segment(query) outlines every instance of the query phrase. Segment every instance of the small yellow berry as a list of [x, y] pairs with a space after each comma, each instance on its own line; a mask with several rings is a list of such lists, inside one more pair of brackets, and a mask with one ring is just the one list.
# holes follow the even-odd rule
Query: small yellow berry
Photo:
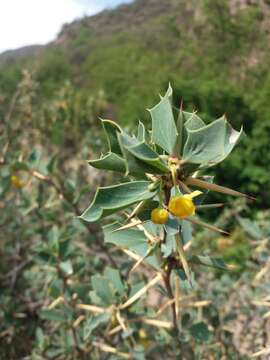
[[11, 176], [11, 182], [12, 186], [16, 187], [17, 188], [21, 188], [25, 185], [24, 184], [16, 175], [12, 175], [14, 176]]
[[158, 224], [163, 224], [167, 222], [169, 215], [168, 211], [164, 209], [160, 208], [155, 208], [151, 213], [151, 219], [153, 223]]
[[144, 329], [140, 329], [139, 332], [139, 338], [142, 339], [147, 339], [148, 337], [146, 331]]
[[194, 215], [195, 211], [195, 206], [193, 202], [191, 197], [188, 194], [184, 195], [176, 196], [170, 199], [168, 207], [169, 211], [174, 215], [182, 219], [183, 219], [192, 215]]
[[138, 334], [139, 338], [139, 339], [138, 343], [143, 346], [146, 351], [149, 348], [150, 344], [149, 338], [147, 334], [144, 329], [140, 329]]

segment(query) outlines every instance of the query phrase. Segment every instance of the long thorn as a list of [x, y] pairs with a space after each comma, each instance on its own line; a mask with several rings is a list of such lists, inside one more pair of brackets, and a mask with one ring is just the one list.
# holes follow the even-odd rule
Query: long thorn
[[215, 184], [204, 181], [196, 178], [190, 177], [189, 176], [186, 180], [186, 183], [189, 185], [195, 186], [201, 188], [217, 192], [223, 193], [228, 195], [245, 197], [251, 199], [251, 200], [255, 200], [257, 199], [253, 197], [234, 190], [229, 188], [225, 187]]
[[206, 223], [199, 220], [198, 219], [189, 217], [189, 218], [184, 219], [186, 220], [197, 225], [202, 226], [206, 228], [215, 232], [221, 233], [224, 234], [229, 235], [229, 233], [217, 227]]

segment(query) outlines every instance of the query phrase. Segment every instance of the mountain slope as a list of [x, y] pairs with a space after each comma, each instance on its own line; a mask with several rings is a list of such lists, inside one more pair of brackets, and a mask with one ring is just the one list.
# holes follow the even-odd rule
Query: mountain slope
[[[145, 99], [143, 106], [152, 98], [147, 96], [149, 88], [153, 88], [152, 93], [166, 87], [169, 80], [175, 83], [193, 82], [196, 77], [205, 81], [216, 81], [238, 87], [240, 82], [246, 90], [246, 81], [250, 74], [265, 62], [269, 49], [264, 48], [264, 44], [268, 39], [264, 30], [264, 16], [265, 8], [261, 6], [254, 6], [242, 7], [237, 12], [235, 1], [220, 0], [216, 1], [208, 0], [193, 1], [179, 0], [136, 0], [134, 4], [121, 6], [115, 10], [105, 11], [100, 14], [77, 21], [64, 27], [55, 43], [45, 49], [38, 65], [38, 70], [43, 70], [43, 66], [48, 67], [48, 58], [52, 69], [54, 55], [63, 59], [61, 72], [77, 84], [89, 89], [104, 88], [112, 100], [125, 107], [129, 90], [134, 103], [136, 96]], [[128, 122], [131, 118], [127, 111], [119, 109]], [[232, 9], [236, 15], [231, 16]], [[139, 91], [145, 92], [140, 96]]]
[[178, 7], [179, 1], [177, 0], [160, 1], [154, 0], [138, 0], [128, 5], [122, 5], [112, 10], [106, 10], [96, 15], [84, 18], [84, 19], [76, 21], [63, 27], [63, 28], [59, 35], [59, 38], [69, 36], [74, 36], [80, 31], [82, 26], [88, 28], [96, 35], [109, 34], [111, 35], [116, 32], [122, 31], [125, 29], [131, 30], [132, 28], [140, 26], [144, 23], [165, 13], [171, 13]]
[[31, 57], [32, 58], [36, 56], [41, 49], [43, 47], [40, 45], [33, 45], [29, 46], [26, 46], [18, 49], [6, 51], [0, 54], [0, 67], [2, 66], [6, 66], [11, 62], [15, 62], [23, 60], [23, 59]]

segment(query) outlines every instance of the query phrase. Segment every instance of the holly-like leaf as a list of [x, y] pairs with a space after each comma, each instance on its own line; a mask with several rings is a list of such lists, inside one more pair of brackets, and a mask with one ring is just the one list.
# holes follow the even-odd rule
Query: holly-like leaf
[[118, 155], [114, 153], [110, 152], [104, 156], [99, 159], [93, 160], [89, 160], [88, 163], [93, 167], [98, 169], [114, 171], [124, 173], [126, 172], [126, 164], [124, 159]]
[[82, 219], [88, 222], [94, 222], [99, 220], [105, 217], [128, 207], [131, 205], [141, 201], [153, 198], [157, 192], [153, 191], [154, 192], [149, 191], [148, 186], [152, 183], [147, 181], [133, 181], [135, 182], [130, 182], [112, 186], [98, 188], [98, 189], [92, 202], [88, 208], [84, 212], [80, 217]]
[[[153, 167], [150, 166], [146, 163], [133, 156], [125, 147], [122, 143], [123, 139], [120, 133], [118, 136], [119, 143], [121, 147], [121, 150], [123, 154], [125, 160], [126, 170], [126, 175], [129, 175], [134, 176], [137, 178], [146, 179], [146, 173], [152, 173], [156, 171]], [[135, 141], [135, 139], [132, 140]]]
[[117, 246], [128, 248], [137, 252], [138, 253], [142, 253], [144, 254], [147, 249], [147, 240], [143, 232], [144, 231], [139, 230], [136, 228], [127, 229], [119, 231], [113, 231], [119, 228], [121, 224], [117, 222], [109, 225], [104, 226], [103, 229], [104, 235], [104, 239], [105, 243], [111, 243]]
[[177, 134], [178, 132], [177, 139], [175, 145], [174, 152], [179, 158], [182, 157], [183, 151], [183, 147], [186, 141], [187, 137], [187, 130], [196, 130], [205, 126], [205, 124], [195, 112], [191, 113], [184, 111], [180, 109], [178, 117], [176, 124], [177, 128]]
[[[127, 169], [128, 173], [140, 172], [145, 173], [161, 174], [168, 173], [169, 169], [167, 166], [155, 151], [149, 146], [144, 142], [140, 142], [135, 138], [123, 133], [118, 136], [121, 147], [127, 161]], [[138, 170], [134, 169], [138, 166]]]
[[177, 138], [177, 130], [172, 109], [171, 101], [172, 93], [172, 89], [170, 85], [164, 97], [162, 97], [160, 102], [155, 106], [149, 110], [151, 115], [152, 121], [152, 142], [158, 145], [163, 149], [169, 154], [173, 153], [174, 148]]
[[140, 121], [139, 121], [137, 134], [137, 138], [140, 142], [144, 142], [145, 140], [145, 128], [144, 124]]
[[122, 130], [119, 125], [118, 125], [114, 122], [110, 120], [107, 120], [101, 119], [104, 131], [105, 131], [106, 136], [108, 144], [109, 150], [110, 151], [117, 154], [121, 156], [122, 154], [120, 146], [118, 142], [118, 140], [117, 133], [121, 133], [123, 131]]
[[188, 131], [197, 130], [202, 128], [206, 126], [202, 119], [198, 116], [195, 112], [191, 113], [183, 111], [182, 112], [184, 120], [184, 125], [186, 130]]
[[[121, 224], [117, 222], [103, 227], [104, 239], [105, 243], [110, 243], [115, 245], [119, 247], [126, 248], [134, 252], [140, 256], [140, 257], [144, 257], [147, 253], [149, 248], [147, 240], [143, 231], [135, 228], [118, 231], [113, 231], [119, 228]], [[156, 268], [160, 268], [158, 262], [154, 255], [147, 257], [146, 261]]]
[[238, 141], [242, 133], [242, 128], [240, 132], [233, 129], [224, 116], [223, 117], [206, 126], [193, 130], [188, 127], [187, 130], [188, 136], [184, 147], [183, 156], [183, 160], [190, 163], [200, 164], [201, 166], [206, 167], [212, 166], [224, 160], [231, 152]]

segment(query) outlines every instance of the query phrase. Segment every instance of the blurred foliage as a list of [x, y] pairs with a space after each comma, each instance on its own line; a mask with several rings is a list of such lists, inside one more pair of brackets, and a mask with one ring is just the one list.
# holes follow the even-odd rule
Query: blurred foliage
[[[86, 229], [75, 216], [79, 214], [78, 204], [84, 194], [87, 176], [85, 166], [80, 160], [89, 157], [89, 148], [94, 149], [100, 146], [94, 133], [93, 119], [102, 114], [106, 107], [106, 101], [103, 94], [82, 99], [75, 94], [69, 83], [60, 90], [58, 96], [41, 107], [35, 102], [39, 86], [32, 78], [30, 73], [24, 71], [23, 78], [10, 102], [1, 126], [1, 165], [0, 169], [1, 227], [4, 231], [0, 234], [1, 254], [1, 340], [1, 359], [13, 359], [22, 354], [30, 354], [35, 336], [39, 338], [43, 345], [38, 344], [37, 351], [42, 353], [44, 347], [50, 347], [51, 341], [42, 336], [42, 318], [36, 318], [40, 307], [59, 296], [71, 274], [83, 275], [77, 285], [78, 289], [74, 290], [83, 296], [89, 287], [87, 278], [103, 264], [105, 258], [95, 258], [91, 263], [86, 259], [96, 253], [94, 249], [84, 252], [79, 246], [86, 247], [98, 238], [98, 230]], [[79, 237], [81, 242], [75, 246]], [[66, 324], [60, 332], [65, 331]], [[84, 138], [80, 136], [84, 131]]]

